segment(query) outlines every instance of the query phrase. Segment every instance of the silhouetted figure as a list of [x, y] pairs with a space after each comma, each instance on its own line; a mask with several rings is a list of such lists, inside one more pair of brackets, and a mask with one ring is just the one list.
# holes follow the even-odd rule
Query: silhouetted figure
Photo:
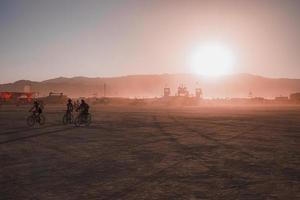
[[37, 101], [35, 99], [33, 107], [28, 111], [33, 113], [32, 114], [38, 117], [40, 116], [40, 115], [43, 111], [41, 104]]
[[71, 114], [73, 112], [74, 108], [73, 103], [72, 105], [72, 100], [70, 99], [68, 99], [67, 108], [67, 114]]
[[89, 112], [89, 106], [82, 98], [80, 106], [76, 109], [76, 111], [80, 111], [80, 114], [81, 116], [86, 118], [88, 116]]

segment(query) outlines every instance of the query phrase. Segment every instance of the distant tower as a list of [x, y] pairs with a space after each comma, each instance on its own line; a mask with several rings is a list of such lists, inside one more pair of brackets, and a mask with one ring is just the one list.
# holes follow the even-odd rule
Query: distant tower
[[189, 96], [189, 92], [186, 87], [182, 84], [182, 85], [178, 87], [177, 91], [177, 95], [180, 96], [188, 97]]
[[103, 97], [106, 97], [106, 83], [104, 83], [103, 88]]
[[202, 89], [200, 88], [196, 88], [195, 93], [195, 95], [197, 99], [201, 99], [203, 94], [202, 91]]
[[171, 92], [170, 88], [164, 88], [164, 97], [169, 97], [171, 93]]

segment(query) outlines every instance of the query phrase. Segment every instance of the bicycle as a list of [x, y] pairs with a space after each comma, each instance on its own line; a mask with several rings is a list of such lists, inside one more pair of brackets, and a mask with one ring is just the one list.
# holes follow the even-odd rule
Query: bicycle
[[33, 114], [29, 116], [28, 115], [26, 122], [27, 120], [27, 125], [31, 127], [33, 127], [37, 122], [40, 125], [44, 125], [46, 120], [44, 115], [40, 114], [40, 115]]
[[74, 122], [74, 117], [72, 113], [70, 112], [66, 112], [63, 117], [62, 121], [64, 125], [69, 124], [75, 123]]
[[76, 127], [78, 127], [82, 125], [89, 126], [91, 122], [91, 119], [92, 117], [90, 113], [86, 113], [88, 114], [79, 114], [75, 119], [74, 123]]

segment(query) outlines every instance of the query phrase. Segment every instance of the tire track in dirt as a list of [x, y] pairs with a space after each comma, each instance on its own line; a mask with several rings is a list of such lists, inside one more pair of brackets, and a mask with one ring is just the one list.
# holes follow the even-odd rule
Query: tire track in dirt
[[[153, 173], [150, 175], [141, 178], [133, 184], [127, 187], [104, 198], [103, 200], [118, 199], [122, 199], [127, 196], [131, 193], [137, 190], [144, 185], [150, 182], [154, 181], [158, 179], [165, 179], [163, 178], [163, 174], [168, 170], [175, 168], [185, 162], [189, 160], [193, 159], [193, 156], [189, 156], [183, 155], [183, 157], [174, 163], [158, 170]], [[157, 118], [158, 117], [154, 115], [153, 114], [152, 119], [154, 122], [154, 127], [156, 127], [159, 131], [159, 133], [163, 135], [169, 137], [167, 138], [166, 138], [142, 144], [143, 145], [152, 143], [156, 143], [162, 141], [171, 141], [176, 149], [188, 149], [188, 146], [180, 143], [178, 140], [178, 137], [175, 137], [168, 133], [163, 127]], [[135, 146], [132, 148], [135, 148], [142, 145], [137, 145], [139, 146]], [[205, 167], [211, 168], [205, 165]], [[189, 136], [185, 136], [183, 137], [187, 137]]]
[[[244, 135], [246, 134], [242, 132], [242, 133], [235, 134], [234, 136], [229, 137], [225, 139], [222, 140], [224, 141], [228, 141], [239, 138]], [[265, 126], [261, 125], [256, 125], [252, 128], [245, 131], [249, 131], [252, 132], [258, 130], [263, 127]]]
[[[185, 124], [181, 121], [180, 121], [176, 118], [173, 116], [168, 115], [168, 118], [173, 122], [178, 125], [182, 126], [183, 128], [192, 132], [196, 133], [196, 132], [194, 129], [192, 129]], [[214, 142], [218, 144], [219, 142], [218, 140], [207, 135], [203, 134], [202, 134], [197, 131], [197, 133], [200, 136], [206, 139]]]
[[199, 132], [199, 130], [189, 127], [188, 125], [183, 122], [178, 120], [176, 117], [168, 115], [169, 119], [170, 119], [177, 124], [185, 128], [185, 129], [197, 134], [202, 137], [215, 143], [217, 143], [216, 144], [228, 149], [234, 150], [248, 156], [248, 157], [255, 158], [256, 158], [255, 156], [247, 152], [241, 150], [242, 147], [240, 147], [238, 148], [231, 145], [226, 144], [217, 139], [214, 138], [206, 134]]
[[[42, 127], [36, 128], [31, 128], [27, 127], [25, 130], [13, 131], [7, 132], [3, 134], [0, 134], [0, 136], [4, 135], [20, 133], [27, 133], [31, 131], [38, 132], [36, 131], [44, 130], [48, 128], [61, 127], [65, 125], [59, 124], [54, 124], [52, 125], [47, 125]], [[47, 131], [44, 133], [32, 134], [28, 136], [25, 136], [7, 140], [5, 141], [0, 142], [0, 145], [12, 142], [29, 138], [31, 138], [48, 134], [53, 133], [55, 133], [55, 131], [49, 130], [51, 131]], [[110, 128], [106, 128], [102, 126], [92, 127], [86, 127], [64, 126], [66, 127], [62, 129], [58, 129], [57, 132], [60, 132], [73, 129], [78, 129], [82, 128], [87, 129], [101, 129], [109, 131], [118, 131], [116, 130], [111, 130]]]
[[180, 144], [177, 138], [176, 138], [170, 134], [166, 132], [163, 128], [161, 124], [157, 118], [158, 117], [154, 115], [153, 114], [152, 119], [154, 123], [155, 128], [157, 128], [158, 129], [160, 134], [166, 136], [168, 139], [169, 140], [177, 144], [177, 145]]
[[9, 130], [5, 132], [1, 132], [0, 135], [0, 136], [5, 135], [15, 134], [19, 133], [23, 133], [29, 131], [40, 130], [51, 127], [57, 127], [62, 125], [63, 124], [49, 123], [46, 125], [45, 125], [35, 128], [37, 127], [27, 127], [29, 126], [20, 127], [16, 128], [8, 129]]
[[145, 184], [149, 182], [151, 182], [157, 180], [157, 178], [162, 178], [162, 175], [168, 170], [176, 167], [186, 160], [180, 160], [167, 167], [165, 167], [151, 174], [151, 175], [140, 178], [140, 179], [130, 186], [120, 191], [114, 193], [102, 199], [103, 200], [119, 199], [123, 199], [131, 193], [135, 191], [141, 187]]
[[77, 127], [79, 128], [83, 128], [92, 130], [96, 130], [103, 129], [101, 130], [111, 131], [115, 132], [122, 131], [121, 129], [117, 129], [112, 127], [106, 127], [102, 125], [104, 124], [100, 123], [97, 123], [93, 122], [95, 123], [91, 122], [93, 123], [89, 126], [83, 127]]
[[[62, 132], [67, 130], [71, 130], [73, 128], [67, 127], [62, 129], [51, 130], [40, 133], [27, 135], [28, 136], [19, 137], [11, 139], [5, 140], [6, 141], [1, 141], [0, 144], [1, 145], [14, 142], [24, 140], [31, 138], [33, 138], [49, 134]], [[48, 126], [50, 127], [45, 127], [43, 130], [47, 128], [53, 128], [53, 126]], [[41, 130], [41, 129], [34, 129], [37, 130]]]
[[[222, 122], [217, 122], [211, 121], [215, 119], [197, 119], [197, 123], [198, 121], [203, 122], [205, 122], [210, 125], [220, 126], [220, 125], [224, 127], [234, 128], [238, 128], [240, 129], [245, 127], [245, 125], [249, 125], [253, 126], [253, 128], [245, 130], [252, 132], [258, 130], [263, 127], [266, 127], [265, 124], [261, 123], [255, 123], [235, 122], [232, 124], [230, 124]], [[229, 137], [225, 139], [222, 140], [225, 141], [226, 141], [238, 138], [243, 135], [246, 134], [242, 132], [242, 133], [235, 134], [234, 136]], [[174, 119], [174, 118], [170, 120], [174, 121]], [[183, 118], [187, 120], [189, 118]], [[206, 128], [206, 130], [209, 130], [209, 128]], [[172, 118], [172, 116], [168, 116], [171, 118]], [[175, 119], [176, 121], [180, 121], [176, 119]], [[182, 122], [181, 120], [180, 122]]]

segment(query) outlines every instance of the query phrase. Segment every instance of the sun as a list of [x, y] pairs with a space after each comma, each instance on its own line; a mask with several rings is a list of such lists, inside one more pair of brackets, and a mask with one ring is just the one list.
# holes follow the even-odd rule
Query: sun
[[225, 46], [221, 45], [217, 43], [206, 43], [199, 46], [195, 49], [192, 51], [191, 56], [189, 59], [190, 67], [193, 73], [195, 73], [207, 76], [215, 76], [213, 77], [230, 74], [233, 72], [233, 68], [235, 63], [235, 57], [233, 53], [230, 49]]

